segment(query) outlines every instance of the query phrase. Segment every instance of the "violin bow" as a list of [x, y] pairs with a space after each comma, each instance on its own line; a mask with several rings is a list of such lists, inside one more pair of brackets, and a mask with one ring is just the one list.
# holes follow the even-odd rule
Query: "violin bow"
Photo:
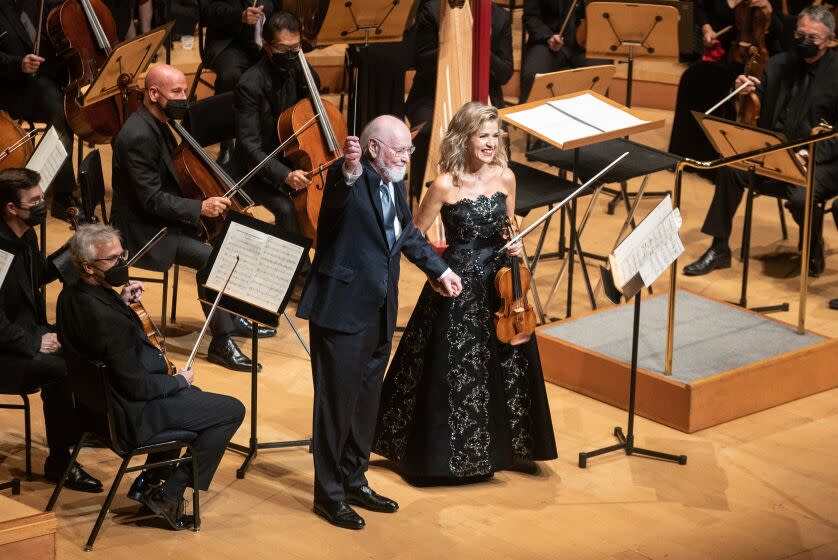
[[570, 20], [575, 10], [578, 0], [573, 0], [573, 1], [567, 13], [560, 29], [557, 34], [561, 36], [563, 35]]
[[237, 254], [236, 260], [222, 288], [218, 293], [210, 310], [207, 315], [206, 319], [196, 341], [194, 346], [186, 363], [185, 369], [191, 369], [193, 363], [199, 346], [211, 320], [213, 317], [219, 304], [220, 300], [226, 289], [231, 279], [240, 260], [240, 258]]
[[709, 115], [719, 107], [721, 106], [749, 85], [753, 83], [749, 80], [742, 84], [737, 88], [709, 109], [703, 114]]
[[39, 56], [39, 52], [42, 33], [43, 18], [44, 12], [44, 8], [45, 0], [40, 0], [39, 16], [38, 23], [37, 31], [34, 46], [34, 54]]

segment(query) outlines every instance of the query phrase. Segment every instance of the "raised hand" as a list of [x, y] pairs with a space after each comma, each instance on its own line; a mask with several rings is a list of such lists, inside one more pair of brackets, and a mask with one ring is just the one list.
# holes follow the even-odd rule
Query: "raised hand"
[[355, 136], [347, 136], [343, 150], [344, 158], [343, 169], [344, 173], [354, 176], [360, 174], [361, 168], [360, 160], [362, 152], [360, 144], [359, 138]]

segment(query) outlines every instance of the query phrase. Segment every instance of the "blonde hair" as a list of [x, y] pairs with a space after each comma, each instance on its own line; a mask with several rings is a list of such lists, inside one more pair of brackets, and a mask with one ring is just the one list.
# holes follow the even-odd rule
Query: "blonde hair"
[[[439, 174], [450, 173], [453, 177], [455, 185], [459, 185], [461, 177], [464, 174], [470, 138], [479, 131], [485, 122], [497, 121], [500, 128], [498, 110], [494, 107], [480, 102], [472, 101], [462, 106], [452, 118], [440, 143], [440, 160], [438, 164], [438, 170]], [[500, 134], [492, 163], [506, 169], [508, 159], [504, 136]]]

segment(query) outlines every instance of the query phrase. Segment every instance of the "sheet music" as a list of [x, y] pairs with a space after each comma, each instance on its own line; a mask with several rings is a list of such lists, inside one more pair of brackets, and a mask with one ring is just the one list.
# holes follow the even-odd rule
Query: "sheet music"
[[604, 132], [613, 131], [640, 125], [649, 122], [638, 118], [631, 114], [598, 99], [592, 95], [586, 94], [550, 102], [553, 106], [578, 119]]
[[38, 172], [41, 176], [41, 187], [45, 194], [51, 183], [66, 159], [68, 155], [66, 150], [54, 127], [50, 127], [46, 132], [41, 140], [32, 156], [26, 165], [26, 168]]
[[237, 256], [240, 258], [239, 264], [227, 287], [225, 294], [274, 313], [278, 310], [291, 283], [304, 249], [300, 246], [236, 222], [231, 222], [206, 284], [210, 288], [217, 291], [222, 288], [233, 267]]
[[638, 272], [645, 287], [650, 286], [685, 249], [678, 235], [682, 221], [679, 210], [672, 208], [671, 196], [667, 195], [656, 207], [615, 250], [610, 260], [615, 282], [619, 288], [624, 287]]
[[11, 265], [14, 257], [12, 253], [0, 249], [0, 287], [2, 287]]
[[507, 120], [539, 133], [551, 141], [559, 144], [563, 144], [576, 139], [597, 135], [600, 131], [557, 110], [548, 103], [537, 107], [513, 113], [507, 115]]

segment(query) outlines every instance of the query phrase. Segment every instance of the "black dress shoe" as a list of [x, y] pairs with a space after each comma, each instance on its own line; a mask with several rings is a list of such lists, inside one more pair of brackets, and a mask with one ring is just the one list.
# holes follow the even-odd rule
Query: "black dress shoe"
[[698, 260], [684, 267], [683, 272], [686, 276], [698, 276], [707, 274], [716, 269], [730, 268], [731, 264], [731, 253], [729, 249], [725, 250], [720, 250], [710, 247]]
[[530, 475], [535, 475], [539, 473], [539, 469], [538, 465], [535, 461], [526, 459], [522, 459], [516, 458], [513, 463], [508, 470]]
[[808, 273], [810, 277], [819, 277], [825, 270], [825, 255], [823, 241], [815, 242], [810, 256], [810, 261]]
[[152, 473], [144, 471], [135, 479], [127, 495], [129, 499], [142, 503], [143, 497], [159, 487], [161, 483], [160, 478]]
[[[234, 330], [231, 334], [232, 336], [245, 337], [251, 338], [252, 334], [252, 323], [240, 316], [236, 316], [233, 318]], [[268, 338], [276, 336], [276, 329], [259, 325], [257, 328], [257, 338]]]
[[[77, 463], [73, 463], [63, 487], [82, 492], [95, 493], [102, 492], [103, 488], [101, 482], [89, 474], [84, 471], [82, 467]], [[57, 484], [64, 471], [64, 467], [58, 468], [48, 464], [44, 469], [46, 480]]]
[[[223, 337], [214, 337], [210, 344], [208, 352], [208, 360], [213, 363], [219, 364], [228, 369], [239, 371], [251, 371], [252, 367], [252, 360], [243, 353], [229, 336]], [[258, 364], [257, 371], [261, 371], [261, 364]]]
[[184, 503], [182, 498], [176, 500], [168, 497], [163, 491], [161, 487], [143, 496], [140, 502], [159, 517], [165, 520], [173, 530], [179, 531], [188, 527], [190, 518], [183, 515], [183, 509]]
[[362, 529], [365, 525], [363, 518], [356, 513], [345, 501], [331, 502], [325, 502], [323, 503], [315, 501], [313, 508], [314, 512], [324, 518], [333, 525], [343, 528], [351, 529], [355, 530]]
[[399, 507], [395, 501], [378, 494], [367, 485], [346, 492], [348, 503], [359, 506], [372, 511], [388, 513], [392, 513], [397, 511]]
[[828, 304], [829, 308], [834, 310], [838, 310], [838, 297], [834, 299], [830, 300]]
[[229, 141], [225, 141], [220, 144], [220, 149], [218, 157], [216, 158], [216, 162], [222, 167], [226, 167], [230, 163], [233, 149], [233, 144]]

